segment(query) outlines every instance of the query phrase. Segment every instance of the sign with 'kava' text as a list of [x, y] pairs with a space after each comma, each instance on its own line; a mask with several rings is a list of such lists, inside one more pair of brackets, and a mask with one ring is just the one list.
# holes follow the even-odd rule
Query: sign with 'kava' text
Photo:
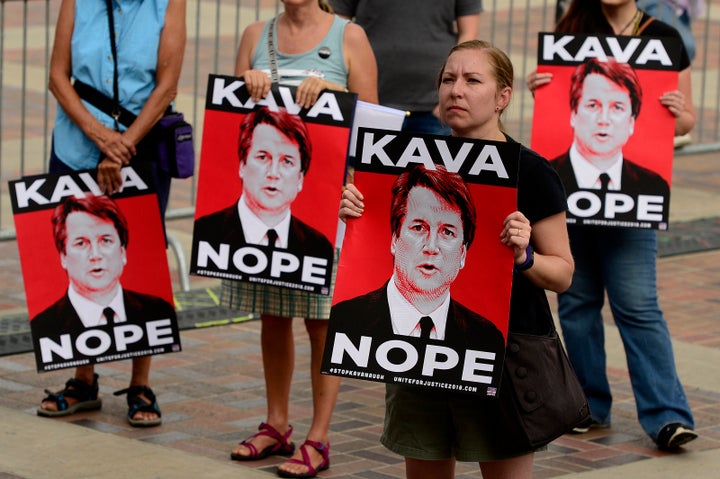
[[531, 147], [549, 160], [561, 177], [568, 196], [568, 223], [573, 224], [667, 230], [668, 225], [675, 117], [658, 99], [665, 93], [678, 89], [678, 71], [690, 65], [678, 39], [647, 36], [619, 36], [539, 33], [538, 73], [552, 73], [551, 82], [536, 88]]
[[[354, 183], [365, 199], [362, 217], [348, 220], [342, 249], [321, 372], [327, 374], [435, 389], [461, 391], [488, 397], [497, 395], [503, 367], [509, 312], [513, 262], [513, 252], [499, 241], [504, 219], [517, 208], [519, 144], [358, 128]], [[422, 315], [433, 320], [429, 336], [424, 338], [417, 326]]]
[[338, 220], [338, 209], [346, 167], [346, 159], [356, 96], [345, 92], [323, 91], [311, 108], [305, 110], [295, 103], [296, 87], [274, 86], [266, 97], [256, 102], [250, 96], [242, 78], [210, 74], [206, 103], [191, 263], [191, 274], [262, 284], [329, 295]]
[[181, 347], [166, 253], [165, 239], [158, 203], [148, 171], [128, 165], [120, 170], [123, 181], [121, 191], [109, 197], [103, 194], [97, 181], [97, 170], [33, 176], [10, 182], [10, 191], [37, 368], [40, 372], [144, 356], [181, 351]]

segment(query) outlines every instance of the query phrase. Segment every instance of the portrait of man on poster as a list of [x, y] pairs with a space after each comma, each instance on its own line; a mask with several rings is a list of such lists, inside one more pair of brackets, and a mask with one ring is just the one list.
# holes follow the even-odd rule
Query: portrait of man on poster
[[239, 127], [238, 152], [238, 174], [242, 182], [242, 189], [239, 199], [226, 208], [199, 218], [195, 221], [194, 236], [213, 245], [226, 244], [236, 247], [248, 244], [283, 249], [299, 258], [308, 256], [333, 259], [333, 247], [327, 237], [292, 214], [291, 206], [303, 188], [303, 182], [311, 163], [312, 148], [307, 129], [302, 119], [281, 108], [275, 111], [262, 107], [246, 115]]
[[349, 337], [370, 336], [383, 340], [399, 336], [416, 337], [426, 342], [444, 341], [446, 345], [458, 350], [470, 349], [497, 352], [504, 352], [504, 336], [491, 321], [472, 311], [451, 297], [451, 287], [463, 267], [475, 234], [477, 212], [468, 187], [460, 174], [448, 172], [441, 164], [432, 169], [418, 165], [398, 176], [392, 187], [390, 223], [391, 232], [390, 251], [393, 258], [393, 266], [391, 278], [377, 290], [336, 304], [331, 311], [331, 329], [345, 334]]
[[570, 96], [570, 121], [573, 131], [573, 142], [568, 151], [550, 161], [561, 177], [568, 194], [583, 189], [618, 191], [633, 196], [641, 194], [669, 197], [669, 184], [660, 175], [624, 157], [623, 148], [633, 135], [636, 122], [641, 110], [643, 93], [637, 74], [630, 65], [618, 62], [611, 58], [602, 62], [592, 58], [578, 66], [571, 77]]
[[[88, 195], [83, 197], [68, 197], [57, 206], [51, 216], [54, 243], [59, 254], [62, 268], [66, 271], [69, 283], [65, 294], [53, 304], [35, 316], [30, 323], [33, 337], [36, 342], [43, 337], [55, 338], [65, 333], [76, 335], [89, 328], [128, 324], [143, 325], [149, 321], [164, 319], [175, 321], [176, 314], [172, 305], [160, 297], [128, 290], [122, 286], [121, 279], [127, 260], [127, 248], [129, 240], [128, 221], [114, 200], [104, 195]], [[133, 344], [144, 349], [149, 346], [147, 339]], [[179, 345], [179, 337], [175, 342]]]

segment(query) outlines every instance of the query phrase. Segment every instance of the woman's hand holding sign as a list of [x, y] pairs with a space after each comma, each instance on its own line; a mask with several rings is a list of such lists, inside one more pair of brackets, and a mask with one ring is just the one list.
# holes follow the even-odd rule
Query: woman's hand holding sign
[[357, 218], [361, 216], [364, 210], [363, 196], [360, 192], [354, 185], [349, 183], [343, 191], [339, 213], [340, 219], [344, 221], [349, 218]]

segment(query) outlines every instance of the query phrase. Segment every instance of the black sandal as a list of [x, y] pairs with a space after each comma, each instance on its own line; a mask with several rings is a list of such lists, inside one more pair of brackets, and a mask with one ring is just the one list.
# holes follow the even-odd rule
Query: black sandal
[[[94, 374], [93, 385], [88, 384], [76, 378], [72, 378], [67, 381], [63, 390], [55, 392], [45, 389], [48, 396], [41, 401], [54, 401], [57, 407], [56, 411], [38, 407], [36, 411], [38, 416], [51, 417], [58, 417], [70, 415], [80, 411], [84, 411], [97, 410], [101, 408], [102, 403], [98, 396], [99, 389], [98, 384], [98, 374]], [[74, 404], [70, 406], [66, 398], [71, 398], [77, 400]]]
[[[113, 395], [118, 396], [123, 394], [127, 394], [128, 413], [128, 421], [131, 426], [136, 427], [148, 427], [157, 426], [162, 423], [161, 412], [152, 389], [146, 386], [131, 386], [127, 388], [116, 392]], [[159, 416], [154, 419], [147, 420], [139, 419], [132, 418], [138, 411], [155, 413]]]

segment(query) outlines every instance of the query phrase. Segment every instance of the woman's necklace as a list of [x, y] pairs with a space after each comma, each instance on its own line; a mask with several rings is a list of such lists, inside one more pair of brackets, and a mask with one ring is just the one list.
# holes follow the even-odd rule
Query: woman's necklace
[[633, 35], [637, 32], [639, 21], [641, 17], [641, 13], [639, 9], [637, 9], [633, 16], [628, 23], [624, 26], [622, 30], [619, 31], [617, 35], [622, 35], [630, 26], [634, 24], [634, 26], [630, 34]]

